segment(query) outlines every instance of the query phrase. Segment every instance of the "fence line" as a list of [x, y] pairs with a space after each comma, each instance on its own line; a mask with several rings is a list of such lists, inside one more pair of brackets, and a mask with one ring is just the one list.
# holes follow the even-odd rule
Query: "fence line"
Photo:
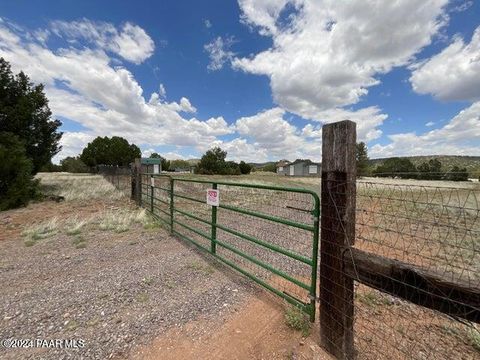
[[480, 210], [479, 203], [480, 187], [474, 185], [464, 188], [458, 188], [412, 184], [373, 183], [355, 180], [353, 174], [355, 170], [353, 139], [354, 126], [348, 122], [325, 125], [323, 129], [323, 154], [321, 234], [320, 279], [320, 321], [322, 346], [339, 359], [382, 359], [386, 358], [443, 359], [479, 357], [480, 337], [477, 325], [480, 321]]
[[[468, 183], [456, 188], [452, 183], [423, 182], [389, 179], [379, 182], [355, 178], [355, 124], [348, 121], [325, 125], [323, 129], [323, 147], [320, 228], [317, 221], [312, 223], [312, 203], [297, 192], [283, 192], [263, 186], [205, 181], [197, 181], [159, 176], [144, 174], [138, 161], [129, 180], [120, 181], [112, 173], [103, 175], [117, 186], [132, 190], [132, 196], [139, 204], [148, 209], [177, 236], [194, 243], [256, 281], [310, 313], [316, 290], [316, 267], [312, 260], [315, 255], [312, 233], [321, 235], [319, 278], [320, 323], [321, 345], [339, 359], [369, 359], [402, 358], [424, 359], [479, 358], [480, 352], [480, 183]], [[205, 204], [206, 188], [217, 188], [223, 196], [221, 206], [213, 207]], [[272, 226], [272, 220], [280, 220], [281, 226]]]

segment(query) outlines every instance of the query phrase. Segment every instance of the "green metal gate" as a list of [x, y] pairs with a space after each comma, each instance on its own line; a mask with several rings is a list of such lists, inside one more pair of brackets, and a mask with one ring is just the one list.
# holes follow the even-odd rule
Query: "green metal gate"
[[[173, 235], [192, 243], [307, 313], [313, 322], [315, 318], [315, 310], [319, 225], [319, 199], [317, 193], [305, 189], [205, 180], [201, 180], [143, 173], [141, 177], [141, 205], [150, 211], [156, 219], [164, 223]], [[207, 204], [207, 190], [217, 190], [219, 197], [218, 207]]]

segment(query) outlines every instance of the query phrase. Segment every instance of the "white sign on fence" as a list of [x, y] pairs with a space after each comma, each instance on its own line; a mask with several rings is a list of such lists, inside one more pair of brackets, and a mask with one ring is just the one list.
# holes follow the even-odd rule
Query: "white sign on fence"
[[207, 189], [207, 204], [213, 206], [219, 206], [219, 190], [215, 189]]
[[151, 186], [154, 187], [155, 185], [155, 179], [152, 175], [151, 180]]
[[154, 164], [153, 167], [153, 173], [158, 174], [159, 172], [159, 164]]

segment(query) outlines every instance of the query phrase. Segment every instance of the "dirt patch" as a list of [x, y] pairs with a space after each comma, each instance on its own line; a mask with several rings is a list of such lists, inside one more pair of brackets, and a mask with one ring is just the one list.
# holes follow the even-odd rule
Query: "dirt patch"
[[165, 360], [188, 359], [233, 359], [237, 360], [250, 359], [333, 359], [318, 346], [318, 333], [317, 324], [313, 324], [311, 336], [302, 339], [302, 334], [289, 328], [285, 323], [285, 304], [263, 292], [258, 297], [252, 298], [239, 309], [234, 315], [230, 315], [224, 323], [202, 320], [192, 322], [180, 327], [172, 329], [146, 346], [139, 347], [131, 353], [131, 358], [137, 360], [144, 359], [148, 360], [161, 359]]
[[[71, 237], [61, 229], [50, 237], [37, 240], [33, 246], [26, 246], [21, 234], [27, 226], [55, 217], [62, 219], [101, 216], [105, 209], [122, 211], [133, 206], [127, 199], [103, 202], [96, 200], [92, 203], [81, 201], [74, 201], [62, 203], [48, 202], [33, 204], [25, 208], [1, 213], [0, 231], [2, 238], [0, 245], [0, 281], [2, 285], [0, 296], [0, 339], [81, 339], [85, 341], [85, 348], [71, 350], [53, 349], [1, 349], [0, 357], [6, 359], [45, 359], [74, 358], [103, 359], [128, 353], [136, 345], [146, 343], [169, 329], [200, 318], [222, 319], [240, 305], [246, 296], [257, 291], [247, 280], [216, 264], [207, 261], [194, 250], [173, 238], [162, 228], [146, 228], [137, 223], [121, 233], [100, 230], [97, 225], [84, 228], [80, 234]], [[74, 240], [81, 235], [84, 246], [78, 247]]]

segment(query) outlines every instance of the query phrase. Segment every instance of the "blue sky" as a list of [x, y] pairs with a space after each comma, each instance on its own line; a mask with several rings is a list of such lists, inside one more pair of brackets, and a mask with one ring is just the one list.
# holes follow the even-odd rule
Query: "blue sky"
[[56, 159], [78, 154], [84, 146], [96, 136], [123, 136], [140, 146], [146, 156], [154, 150], [169, 158], [195, 158], [216, 144], [227, 150], [232, 160], [260, 161], [308, 157], [317, 160], [321, 157], [321, 125], [348, 118], [357, 122], [359, 139], [367, 142], [371, 157], [438, 154], [480, 155], [480, 2], [460, 0], [425, 0], [421, 5], [415, 0], [391, 2], [368, 0], [342, 2], [327, 0], [151, 1], [42, 1], [3, 1], [0, 7], [0, 54], [10, 62], [14, 71], [24, 70], [34, 82], [44, 82], [53, 114], [63, 121], [63, 149]]

